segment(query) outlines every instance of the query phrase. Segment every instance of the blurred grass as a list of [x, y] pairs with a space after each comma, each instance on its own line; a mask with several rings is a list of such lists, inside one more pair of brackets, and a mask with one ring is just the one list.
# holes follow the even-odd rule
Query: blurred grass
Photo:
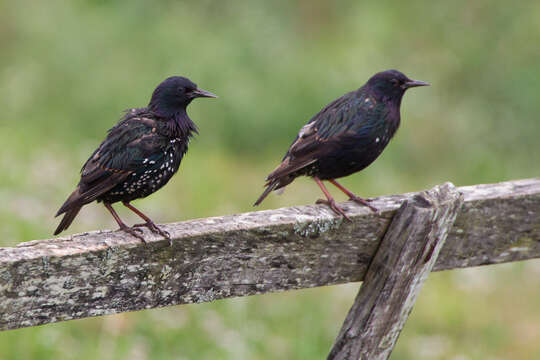
[[[78, 180], [78, 169], [125, 108], [145, 105], [154, 86], [170, 74], [185, 75], [221, 98], [194, 102], [188, 110], [202, 133], [192, 143], [178, 175], [161, 191], [138, 204], [160, 223], [247, 211], [262, 189], [263, 178], [277, 163], [300, 127], [327, 102], [363, 84], [374, 72], [397, 67], [411, 77], [431, 82], [431, 88], [410, 91], [402, 104], [402, 128], [381, 158], [366, 171], [343, 180], [364, 197], [424, 189], [447, 180], [462, 185], [538, 176], [540, 88], [540, 2], [469, 1], [431, 2], [283, 1], [175, 2], [115, 1], [41, 2], [24, 0], [19, 2], [0, 2], [0, 140], [3, 146], [0, 158], [0, 241], [3, 246], [50, 236], [58, 220], [51, 218]], [[358, 288], [355, 284], [139, 312], [0, 333], [0, 359], [324, 359]], [[539, 262], [533, 262], [432, 274], [393, 353], [393, 359], [527, 359], [540, 357]], [[299, 179], [280, 197], [270, 195], [261, 208], [312, 203], [320, 194], [309, 179]], [[89, 205], [80, 214], [70, 232], [116, 227], [102, 206]], [[120, 210], [127, 221], [135, 221], [132, 215]]]

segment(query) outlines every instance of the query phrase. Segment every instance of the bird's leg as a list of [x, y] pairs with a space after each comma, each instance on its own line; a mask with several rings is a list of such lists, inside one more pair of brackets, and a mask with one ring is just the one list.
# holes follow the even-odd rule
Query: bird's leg
[[171, 240], [170, 235], [167, 231], [161, 229], [147, 216], [128, 202], [123, 202], [123, 205], [130, 209], [145, 221], [145, 223], [140, 224], [136, 224], [132, 227], [138, 227], [143, 226], [148, 227], [149, 230], [164, 237], [170, 241]]
[[327, 180], [334, 185], [343, 192], [347, 195], [349, 196], [350, 200], [351, 200], [358, 203], [368, 207], [369, 208], [373, 211], [376, 212], [379, 210], [370, 204], [369, 205], [369, 200], [359, 197], [354, 194], [349, 190], [335, 180], [333, 179]]
[[141, 236], [142, 231], [140, 229], [136, 229], [129, 227], [121, 220], [119, 216], [111, 205], [110, 203], [104, 202], [104, 206], [108, 209], [118, 224], [120, 229], [118, 229], [126, 232], [146, 243], [146, 241], [142, 235]]
[[331, 208], [336, 214], [341, 215], [346, 219], [350, 221], [351, 221], [349, 217], [345, 214], [344, 210], [339, 207], [322, 182], [319, 178], [314, 176], [313, 178], [314, 180], [318, 185], [321, 189], [325, 196], [326, 196], [327, 200], [319, 199], [315, 202], [318, 204], [325, 204]]

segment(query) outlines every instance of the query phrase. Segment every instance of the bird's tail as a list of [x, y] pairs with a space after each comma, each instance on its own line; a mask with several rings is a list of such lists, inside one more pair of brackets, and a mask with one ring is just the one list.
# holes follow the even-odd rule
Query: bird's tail
[[64, 213], [65, 214], [57, 228], [53, 234], [56, 235], [68, 228], [82, 207], [85, 203], [82, 199], [80, 188], [80, 186], [78, 186], [68, 198], [55, 215], [56, 217]]
[[275, 180], [271, 182], [266, 184], [266, 188], [264, 191], [254, 204], [253, 206], [256, 206], [260, 204], [268, 195], [271, 191], [275, 190], [279, 183], [279, 180]]
[[60, 223], [56, 229], [53, 235], [57, 235], [61, 232], [67, 229], [71, 224], [79, 212], [82, 206], [79, 206], [66, 211]]
[[266, 186], [265, 184], [266, 188], [264, 191], [254, 204], [253, 206], [257, 206], [258, 205], [267, 197], [270, 192], [280, 189], [291, 183], [294, 179], [294, 177], [290, 176], [284, 176], [286, 177], [277, 178], [267, 181]]

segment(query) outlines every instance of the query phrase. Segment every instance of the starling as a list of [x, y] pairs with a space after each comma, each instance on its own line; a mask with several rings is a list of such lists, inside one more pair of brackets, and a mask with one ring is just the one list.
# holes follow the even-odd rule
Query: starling
[[[196, 97], [206, 97], [213, 98], [218, 97], [207, 91], [199, 89], [196, 84], [184, 77], [173, 76], [166, 79], [155, 89], [147, 107], [128, 109], [123, 117], [114, 127], [110, 129], [106, 138], [81, 168], [81, 179], [77, 187], [58, 211], [56, 216], [65, 214], [54, 233], [56, 235], [68, 228], [82, 207], [95, 200], [102, 202], [112, 215], [122, 230], [144, 241], [138, 226], [148, 227], [151, 231], [170, 239], [169, 234], [161, 229], [147, 216], [130, 204], [133, 200], [146, 197], [164, 186], [177, 171], [181, 161], [188, 148], [189, 139], [197, 132], [197, 128], [186, 112], [186, 108]], [[120, 202], [143, 219], [145, 223], [127, 227], [110, 204]]]
[[292, 182], [296, 177], [304, 175], [312, 177], [321, 189], [327, 200], [318, 199], [317, 203], [327, 204], [334, 212], [348, 219], [343, 209], [338, 206], [324, 185], [322, 181], [327, 180], [347, 195], [352, 200], [368, 207], [374, 211], [378, 211], [368, 201], [355, 195], [335, 180], [359, 171], [371, 164], [382, 152], [394, 135], [400, 124], [400, 103], [407, 88], [430, 85], [422, 81], [412, 80], [397, 70], [390, 70], [374, 74], [363, 87], [346, 94], [330, 103], [317, 114], [302, 128], [285, 155], [281, 163], [266, 179], [265, 190], [253, 206], [260, 204], [270, 192], [284, 187]]

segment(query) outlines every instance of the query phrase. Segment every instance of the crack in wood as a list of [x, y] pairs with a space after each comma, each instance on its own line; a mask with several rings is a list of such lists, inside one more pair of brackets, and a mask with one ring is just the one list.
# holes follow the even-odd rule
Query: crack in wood
[[[370, 359], [388, 359], [422, 286], [433, 266], [440, 250], [463, 202], [462, 196], [452, 184], [447, 183], [425, 192], [405, 201], [396, 213], [375, 254], [366, 274], [365, 279], [332, 349], [328, 357], [329, 360]], [[430, 255], [425, 262], [425, 253], [427, 248]]]
[[[342, 205], [353, 222], [342, 221], [323, 205], [310, 205], [180, 222], [160, 225], [171, 234], [174, 243], [170, 248], [167, 241], [145, 230], [146, 245], [121, 232], [99, 231], [59, 238], [27, 242], [11, 248], [0, 248], [0, 330], [45, 324], [51, 322], [165, 306], [215, 300], [224, 298], [361, 281], [395, 213], [403, 201], [412, 199], [416, 193], [378, 197], [373, 203], [380, 211], [379, 215], [349, 201]], [[529, 259], [540, 257], [540, 179], [524, 179], [496, 184], [478, 185], [457, 188], [464, 196], [464, 202], [434, 266], [434, 271]]]

